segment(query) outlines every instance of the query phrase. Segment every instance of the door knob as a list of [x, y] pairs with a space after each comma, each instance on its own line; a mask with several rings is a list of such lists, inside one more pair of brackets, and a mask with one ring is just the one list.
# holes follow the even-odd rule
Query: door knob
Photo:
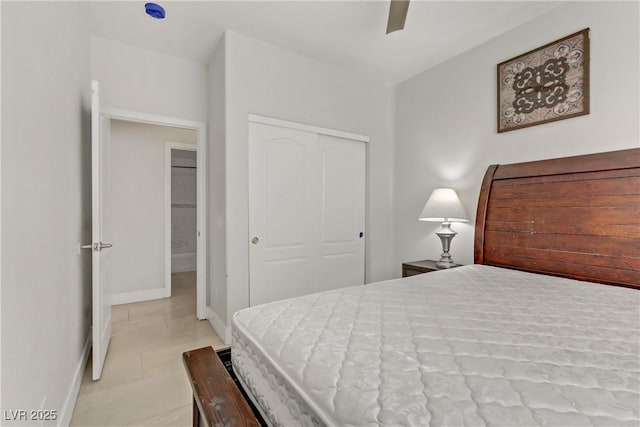
[[81, 245], [80, 248], [83, 249], [91, 249], [94, 251], [100, 251], [103, 249], [112, 247], [112, 244], [107, 244], [100, 242], [98, 243], [85, 245]]
[[254, 245], [259, 243], [259, 238], [257, 237], [253, 237], [252, 242]]

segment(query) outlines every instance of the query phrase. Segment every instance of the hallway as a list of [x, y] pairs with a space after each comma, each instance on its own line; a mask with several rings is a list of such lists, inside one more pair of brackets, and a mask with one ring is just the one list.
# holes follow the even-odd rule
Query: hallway
[[146, 425], [191, 426], [191, 392], [181, 359], [182, 352], [210, 345], [217, 349], [225, 346], [208, 322], [195, 319], [196, 305], [196, 272], [172, 273], [172, 298], [112, 306], [112, 336], [102, 377], [98, 382], [91, 381], [91, 359], [87, 365], [71, 422], [71, 426], [103, 426]]

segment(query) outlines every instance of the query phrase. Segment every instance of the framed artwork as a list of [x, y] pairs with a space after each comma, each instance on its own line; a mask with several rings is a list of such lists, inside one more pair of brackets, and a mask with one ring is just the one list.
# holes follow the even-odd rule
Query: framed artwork
[[578, 32], [505, 61], [497, 65], [497, 99], [498, 103], [497, 120], [497, 129], [499, 133], [583, 115], [589, 114], [589, 27]]

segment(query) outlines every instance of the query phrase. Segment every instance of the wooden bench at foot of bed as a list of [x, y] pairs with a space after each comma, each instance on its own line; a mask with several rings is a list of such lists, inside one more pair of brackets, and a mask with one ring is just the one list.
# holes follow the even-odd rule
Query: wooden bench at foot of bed
[[259, 427], [260, 425], [246, 401], [212, 347], [205, 347], [183, 353], [183, 360], [193, 392], [193, 427], [210, 426]]

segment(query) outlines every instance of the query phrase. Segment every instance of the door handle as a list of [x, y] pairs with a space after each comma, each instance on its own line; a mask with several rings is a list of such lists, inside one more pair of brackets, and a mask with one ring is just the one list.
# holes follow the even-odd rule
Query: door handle
[[100, 251], [106, 248], [110, 248], [114, 245], [110, 244], [106, 244], [101, 242], [98, 243], [85, 245], [81, 245], [80, 248], [83, 249], [91, 249], [94, 251]]
[[259, 243], [259, 238], [257, 237], [253, 237], [252, 241], [251, 241], [254, 245]]

